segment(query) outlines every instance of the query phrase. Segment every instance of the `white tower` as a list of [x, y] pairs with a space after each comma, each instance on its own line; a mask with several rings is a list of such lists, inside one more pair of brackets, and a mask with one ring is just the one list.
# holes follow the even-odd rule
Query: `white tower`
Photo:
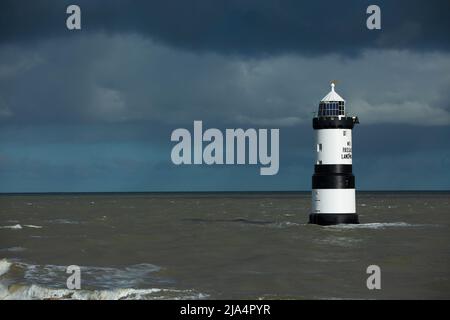
[[329, 225], [345, 223], [350, 224], [359, 223], [355, 207], [355, 179], [352, 173], [352, 130], [355, 124], [359, 123], [358, 118], [347, 116], [345, 109], [345, 100], [334, 91], [335, 84], [331, 82], [331, 91], [320, 101], [318, 113], [313, 119], [313, 125], [316, 135], [316, 161], [312, 183], [312, 211], [308, 222], [321, 225]]

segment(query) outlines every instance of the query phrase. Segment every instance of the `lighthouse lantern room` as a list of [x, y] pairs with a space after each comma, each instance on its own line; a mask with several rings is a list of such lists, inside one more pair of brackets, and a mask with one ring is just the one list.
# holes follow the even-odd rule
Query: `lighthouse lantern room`
[[316, 162], [312, 179], [312, 211], [309, 218], [310, 223], [322, 225], [347, 224], [354, 224], [359, 223], [355, 205], [355, 178], [352, 172], [352, 128], [359, 122], [357, 117], [348, 116], [345, 109], [345, 101], [335, 90], [335, 85], [332, 81], [330, 92], [320, 101], [318, 113], [313, 119], [313, 127], [315, 131], [316, 147]]

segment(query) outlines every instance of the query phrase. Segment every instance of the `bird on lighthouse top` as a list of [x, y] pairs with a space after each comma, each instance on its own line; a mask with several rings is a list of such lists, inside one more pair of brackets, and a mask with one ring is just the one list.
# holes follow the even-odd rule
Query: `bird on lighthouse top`
[[341, 102], [339, 101], [345, 102], [345, 101], [339, 94], [335, 92], [335, 83], [333, 82], [331, 82], [331, 91], [320, 101], [323, 102]]

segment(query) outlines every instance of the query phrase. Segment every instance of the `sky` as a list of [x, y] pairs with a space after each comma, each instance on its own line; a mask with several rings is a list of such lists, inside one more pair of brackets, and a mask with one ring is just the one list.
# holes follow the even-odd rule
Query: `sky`
[[[5, 0], [0, 3], [0, 192], [109, 192], [154, 191], [290, 191], [309, 190], [315, 161], [314, 136], [311, 118], [321, 98], [330, 91], [330, 81], [337, 80], [336, 91], [346, 99], [347, 112], [360, 118], [360, 123], [353, 131], [353, 169], [358, 190], [450, 190], [450, 57], [450, 1], [344, 1], [271, 1], [261, 0], [187, 1]], [[277, 175], [261, 177], [258, 165], [173, 165], [170, 156], [174, 144], [169, 137], [176, 128], [186, 128], [193, 132], [193, 120], [202, 120], [204, 128], [257, 128], [280, 128], [280, 168]], [[71, 31], [66, 28], [66, 7], [76, 3], [81, 9], [81, 30]], [[381, 30], [368, 30], [366, 9], [371, 3], [381, 7]]]

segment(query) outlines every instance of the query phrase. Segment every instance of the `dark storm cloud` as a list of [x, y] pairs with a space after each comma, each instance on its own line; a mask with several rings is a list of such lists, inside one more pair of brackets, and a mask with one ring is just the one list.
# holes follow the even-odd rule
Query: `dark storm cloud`
[[160, 45], [143, 37], [129, 34], [110, 36], [96, 34], [74, 38], [43, 41], [26, 51], [20, 46], [0, 46], [0, 123], [119, 123], [145, 121], [177, 126], [191, 125], [193, 120], [203, 119], [206, 125], [285, 127], [309, 123], [312, 112], [316, 111], [318, 102], [329, 90], [329, 79], [339, 79], [338, 91], [348, 102], [348, 111], [358, 115], [364, 123], [401, 123], [442, 126], [450, 124], [450, 113], [448, 109], [449, 91], [450, 54], [444, 53], [419, 54], [407, 51], [371, 50], [349, 59], [334, 55], [307, 57], [295, 55], [282, 55], [260, 59], [246, 59], [209, 53], [199, 54]]
[[[311, 118], [319, 100], [329, 91], [329, 80], [338, 79], [337, 91], [347, 100], [347, 111], [360, 117], [361, 123], [354, 131], [354, 164], [359, 189], [436, 189], [449, 187], [450, 83], [450, 56], [448, 40], [450, 1], [381, 1], [383, 31], [368, 31], [365, 27], [367, 1], [320, 1], [305, 3], [298, 1], [83, 1], [41, 1], [1, 1], [0, 10], [0, 191], [62, 191], [265, 190], [306, 190], [310, 188], [314, 157]], [[170, 160], [170, 132], [182, 127], [192, 130], [193, 120], [204, 120], [204, 128], [280, 128], [280, 173], [271, 177], [260, 177], [256, 166], [174, 166]], [[75, 3], [82, 7], [83, 31], [70, 33], [65, 27], [66, 6]]]
[[[74, 36], [65, 29], [65, 10], [68, 4], [79, 4], [82, 9], [83, 32], [137, 33], [172, 46], [197, 51], [210, 51], [255, 56], [293, 52], [305, 54], [330, 53], [355, 53], [364, 48], [384, 48], [430, 50], [448, 50], [450, 46], [448, 38], [450, 27], [450, 4], [449, 0], [419, 1], [341, 1], [275, 1], [253, 0], [249, 1], [233, 0], [211, 1], [207, 0], [195, 1], [129, 1], [121, 0], [99, 1], [88, 0], [68, 1], [53, 0], [29, 1], [8, 0], [2, 2], [0, 14], [0, 41], [4, 43], [32, 41], [52, 37], [67, 37]], [[382, 10], [382, 31], [370, 31], [365, 28], [366, 9], [369, 4], [378, 4]]]

